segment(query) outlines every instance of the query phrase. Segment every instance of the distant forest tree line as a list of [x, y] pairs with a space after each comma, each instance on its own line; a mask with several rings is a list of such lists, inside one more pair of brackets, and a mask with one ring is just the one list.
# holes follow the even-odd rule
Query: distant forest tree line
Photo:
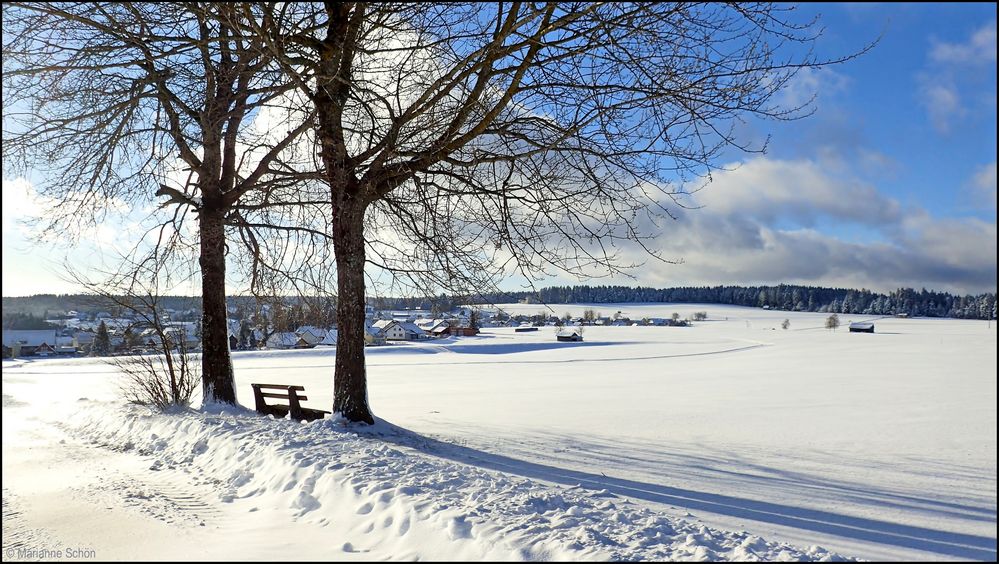
[[[416, 308], [443, 314], [461, 305], [506, 303], [520, 301], [553, 304], [586, 303], [699, 303], [762, 307], [779, 310], [878, 315], [899, 315], [977, 319], [991, 319], [996, 317], [996, 293], [961, 296], [943, 292], [903, 288], [884, 294], [866, 290], [814, 287], [782, 284], [775, 286], [728, 286], [663, 288], [615, 286], [554, 286], [531, 292], [492, 293], [475, 296], [450, 296], [393, 298], [389, 297], [370, 298], [368, 302], [379, 310]], [[260, 299], [248, 296], [228, 297], [232, 319], [258, 318], [260, 301], [272, 304], [271, 322], [275, 330], [292, 330], [303, 323], [327, 326], [336, 323], [335, 298], [304, 298], [288, 297]], [[7, 329], [39, 329], [51, 327], [44, 320], [60, 317], [62, 312], [73, 310], [96, 314], [92, 295], [47, 295], [26, 297], [3, 297], [3, 327]], [[178, 310], [198, 309], [197, 298], [164, 296], [163, 305]]]
[[960, 296], [942, 292], [904, 288], [885, 294], [865, 290], [815, 287], [782, 284], [775, 286], [728, 286], [663, 288], [615, 286], [559, 286], [542, 289], [537, 292], [517, 292], [500, 295], [482, 295], [483, 303], [530, 299], [549, 304], [582, 303], [707, 303], [769, 308], [778, 310], [878, 315], [898, 315], [963, 318], [968, 319], [989, 319], [995, 317], [996, 293]]
[[777, 310], [881, 315], [905, 314], [911, 316], [948, 317], [970, 319], [989, 319], [995, 317], [996, 293], [960, 296], [942, 292], [904, 288], [885, 294], [865, 290], [815, 287], [782, 284], [775, 286], [728, 286], [663, 288], [615, 286], [559, 286], [542, 289], [536, 292], [516, 292], [499, 295], [483, 295], [481, 303], [530, 299], [549, 304], [582, 303], [707, 303], [769, 308]]

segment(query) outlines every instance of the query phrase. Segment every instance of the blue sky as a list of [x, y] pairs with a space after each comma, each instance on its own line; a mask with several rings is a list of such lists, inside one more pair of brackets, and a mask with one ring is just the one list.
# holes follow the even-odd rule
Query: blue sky
[[[629, 277], [593, 281], [661, 286], [707, 284], [803, 283], [889, 290], [903, 285], [961, 292], [996, 291], [996, 6], [992, 4], [809, 4], [798, 7], [802, 20], [819, 12], [826, 31], [816, 44], [818, 57], [836, 57], [854, 51], [881, 35], [880, 43], [864, 56], [835, 67], [801, 73], [783, 96], [787, 104], [817, 95], [814, 115], [802, 120], [782, 123], [750, 121], [741, 129], [745, 139], [771, 138], [766, 156], [728, 152], [722, 160], [727, 169], [714, 175], [714, 182], [695, 197], [702, 209], [681, 212], [678, 221], [663, 226], [660, 247], [666, 256], [683, 261], [673, 266], [649, 262]], [[23, 182], [5, 175], [3, 187], [3, 296], [73, 290], [60, 276], [62, 258], [69, 252], [77, 264], [89, 264], [120, 237], [121, 226], [107, 225], [89, 241], [75, 247], [30, 244], [20, 223], [31, 207]], [[547, 283], [579, 282], [574, 279], [552, 278]]]
[[859, 4], [851, 5], [803, 5], [801, 10], [820, 12], [828, 30], [819, 44], [823, 55], [849, 52], [862, 40], [884, 34], [872, 53], [831, 70], [837, 75], [819, 81], [817, 112], [811, 119], [774, 130], [772, 157], [778, 158], [807, 158], [826, 147], [847, 155], [855, 167], [863, 167], [862, 152], [871, 151], [892, 159], [876, 179], [880, 191], [905, 203], [916, 203], [944, 216], [974, 215], [983, 219], [994, 218], [996, 210], [983, 208], [962, 192], [968, 179], [982, 166], [996, 160], [996, 6], [992, 4]]
[[702, 207], [694, 211], [680, 211], [677, 223], [665, 226], [660, 247], [668, 257], [684, 261], [679, 265], [647, 264], [633, 280], [620, 278], [615, 281], [656, 285], [790, 283], [869, 288], [884, 291], [903, 286], [963, 292], [996, 291], [996, 6], [992, 4], [807, 4], [798, 8], [803, 21], [819, 13], [826, 30], [815, 46], [818, 57], [834, 58], [856, 51], [880, 36], [880, 41], [869, 53], [840, 65], [800, 73], [783, 95], [790, 105], [815, 97], [814, 114], [803, 120], [782, 123], [750, 121], [744, 126], [743, 138], [771, 139], [764, 156], [729, 151], [723, 160], [727, 170], [714, 174], [714, 181], [692, 199]]

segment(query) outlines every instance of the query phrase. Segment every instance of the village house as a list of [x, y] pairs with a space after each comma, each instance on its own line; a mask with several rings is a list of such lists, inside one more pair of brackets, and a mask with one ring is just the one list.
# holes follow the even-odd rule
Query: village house
[[435, 337], [440, 337], [448, 334], [452, 324], [451, 322], [445, 320], [435, 319], [428, 319], [426, 320], [420, 320], [415, 323], [424, 331]]
[[386, 340], [418, 340], [427, 336], [426, 332], [412, 322], [392, 320], [379, 320], [372, 325], [380, 331]]
[[76, 350], [71, 337], [59, 337], [59, 330], [51, 329], [43, 330], [4, 330], [2, 335], [3, 357], [45, 356], [58, 353], [69, 354], [74, 354]]
[[364, 337], [365, 341], [365, 346], [374, 345], [384, 345], [386, 342], [386, 338], [380, 329], [371, 325], [365, 325], [365, 333]]
[[96, 334], [92, 331], [77, 331], [73, 337], [73, 345], [79, 350], [85, 353], [88, 352], [96, 336]]
[[338, 333], [337, 329], [330, 329], [325, 332], [323, 338], [316, 344], [319, 346], [337, 346]]
[[298, 328], [295, 332], [302, 340], [312, 346], [319, 344], [327, 335], [327, 330], [312, 326], [303, 326]]
[[274, 349], [310, 348], [315, 345], [310, 345], [299, 337], [295, 332], [279, 332], [273, 334], [267, 339], [266, 344], [267, 348]]

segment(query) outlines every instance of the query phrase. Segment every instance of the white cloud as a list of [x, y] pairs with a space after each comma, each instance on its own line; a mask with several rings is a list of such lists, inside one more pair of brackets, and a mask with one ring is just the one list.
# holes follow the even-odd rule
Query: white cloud
[[[978, 113], [986, 108], [995, 108], [994, 75], [991, 82], [991, 96], [988, 92], [989, 88], [975, 83], [983, 77], [982, 66], [996, 64], [996, 21], [992, 20], [975, 31], [963, 42], [945, 42], [931, 37], [931, 47], [928, 54], [929, 64], [917, 77], [920, 101], [926, 109], [931, 123], [939, 133], [950, 134], [954, 122], [963, 117]], [[967, 93], [971, 95], [961, 95], [962, 90]], [[966, 100], [971, 100], [970, 108]]]
[[860, 170], [867, 175], [883, 178], [894, 178], [902, 167], [898, 161], [885, 154], [875, 150], [862, 147], [858, 147], [856, 151], [858, 156]]
[[728, 171], [716, 174], [713, 182], [696, 196], [698, 201], [714, 214], [729, 216], [743, 216], [771, 225], [779, 219], [792, 219], [800, 225], [810, 225], [823, 216], [871, 225], [897, 222], [902, 212], [898, 202], [884, 197], [871, 185], [849, 176], [833, 175], [816, 162], [809, 160], [788, 161], [756, 158]]
[[965, 42], [956, 43], [933, 41], [933, 46], [930, 52], [930, 57], [934, 62], [953, 64], [976, 64], [995, 63], [997, 59], [997, 32], [996, 21], [993, 20], [973, 32]]
[[950, 133], [952, 121], [966, 113], [965, 109], [962, 105], [958, 90], [955, 85], [941, 81], [939, 77], [924, 77], [921, 81], [922, 102], [928, 113], [931, 123], [938, 132], [945, 134]]
[[844, 91], [849, 86], [849, 78], [826, 67], [814, 69], [810, 68], [802, 68], [795, 75], [784, 87], [781, 92], [781, 105], [786, 108], [798, 108], [808, 106], [812, 101], [819, 102], [825, 97]]
[[981, 204], [995, 211], [997, 204], [997, 163], [995, 161], [979, 168], [973, 176], [971, 185], [976, 201]]

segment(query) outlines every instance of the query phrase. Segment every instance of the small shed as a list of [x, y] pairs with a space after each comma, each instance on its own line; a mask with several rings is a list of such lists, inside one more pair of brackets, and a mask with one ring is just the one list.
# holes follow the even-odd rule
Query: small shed
[[582, 335], [574, 331], [575, 332], [558, 334], [557, 337], [557, 341], [564, 342], [578, 342], [583, 340]]
[[874, 333], [874, 322], [855, 322], [850, 324], [849, 328], [849, 332], [857, 332]]

